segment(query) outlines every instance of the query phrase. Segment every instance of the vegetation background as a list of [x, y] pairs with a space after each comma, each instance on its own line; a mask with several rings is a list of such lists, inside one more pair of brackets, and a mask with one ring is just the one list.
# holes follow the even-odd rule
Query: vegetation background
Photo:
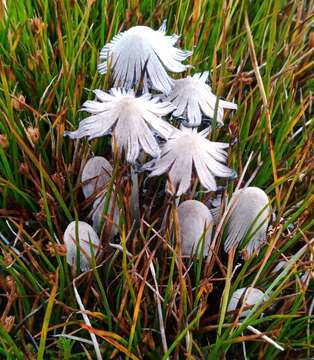
[[[314, 49], [313, 0], [235, 0], [173, 1], [40, 0], [6, 1], [0, 2], [0, 321], [0, 357], [4, 359], [94, 359], [99, 348], [103, 358], [129, 358], [165, 359], [169, 357], [195, 359], [241, 358], [254, 359], [309, 359], [314, 356], [313, 297], [313, 246], [306, 246], [313, 237], [313, 55]], [[111, 158], [109, 139], [73, 142], [63, 137], [64, 130], [76, 128], [82, 116], [78, 111], [82, 103], [91, 96], [89, 89], [108, 88], [108, 78], [97, 74], [97, 62], [100, 48], [122, 29], [141, 24], [157, 29], [167, 17], [167, 33], [181, 33], [180, 47], [193, 50], [191, 72], [209, 70], [213, 92], [238, 103], [238, 111], [226, 118], [224, 127], [215, 131], [213, 138], [233, 143], [228, 164], [241, 175], [251, 153], [253, 154], [244, 178], [244, 183], [253, 175], [252, 184], [264, 189], [272, 201], [274, 216], [267, 243], [257, 255], [244, 262], [237, 253], [234, 264], [241, 263], [231, 280], [221, 245], [223, 231], [219, 235], [209, 273], [205, 272], [202, 260], [184, 261], [166, 245], [175, 243], [169, 227], [159, 232], [161, 215], [170, 207], [169, 219], [177, 217], [171, 199], [163, 194], [163, 178], [144, 183], [146, 174], [140, 174], [140, 185], [147, 188], [142, 197], [142, 220], [139, 232], [132, 231], [128, 208], [130, 183], [125, 166], [117, 166], [113, 181], [120, 200], [120, 235], [121, 251], [108, 249], [106, 238], [102, 239], [106, 254], [97, 267], [87, 274], [75, 274], [67, 265], [62, 244], [65, 227], [73, 219], [85, 220], [91, 206], [83, 198], [80, 185], [80, 171], [91, 153]], [[243, 325], [239, 326], [221, 310], [220, 302], [229, 300], [223, 289], [230, 283], [230, 291], [252, 284], [270, 294], [270, 299], [261, 307], [252, 311]], [[258, 328], [285, 348], [284, 353], [245, 329], [248, 324]], [[277, 274], [271, 273], [278, 262], [289, 259], [288, 265]], [[209, 194], [198, 191], [197, 198], [207, 202]], [[227, 192], [231, 192], [237, 182], [229, 182]], [[92, 341], [89, 332], [97, 334]], [[246, 356], [242, 346], [245, 339]], [[86, 325], [86, 314], [91, 326]]]

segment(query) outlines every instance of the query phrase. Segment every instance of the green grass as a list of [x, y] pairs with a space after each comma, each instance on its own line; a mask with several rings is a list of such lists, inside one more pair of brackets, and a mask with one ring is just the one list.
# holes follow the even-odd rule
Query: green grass
[[[313, 1], [232, 0], [228, 1], [128, 1], [8, 0], [6, 16], [0, 4], [0, 161], [0, 357], [7, 359], [72, 359], [95, 358], [95, 348], [85, 324], [73, 288], [74, 275], [67, 264], [62, 249], [63, 233], [70, 220], [85, 220], [91, 206], [83, 200], [79, 175], [86, 159], [93, 153], [112, 159], [109, 138], [75, 142], [63, 137], [64, 130], [75, 129], [83, 115], [77, 111], [90, 95], [89, 89], [108, 88], [108, 78], [97, 73], [98, 54], [104, 43], [120, 30], [140, 23], [158, 28], [167, 17], [167, 33], [181, 33], [180, 47], [195, 50], [190, 60], [194, 71], [210, 70], [213, 91], [238, 104], [238, 110], [226, 118], [224, 127], [215, 131], [213, 138], [233, 143], [228, 163], [240, 176], [251, 153], [252, 158], [244, 178], [245, 183], [257, 169], [252, 184], [263, 188], [271, 199], [276, 216], [267, 243], [257, 255], [244, 262], [237, 252], [233, 264], [243, 264], [231, 279], [227, 268], [228, 260], [221, 247], [223, 230], [217, 239], [216, 246], [219, 261], [214, 257], [206, 267], [203, 261], [195, 261], [186, 276], [182, 276], [190, 265], [167, 247], [167, 243], [174, 244], [169, 225], [176, 216], [172, 200], [165, 195], [157, 195], [165, 188], [161, 178], [144, 183], [147, 174], [139, 174], [140, 185], [150, 189], [141, 196], [141, 203], [152, 207], [149, 217], [142, 208], [143, 219], [138, 231], [132, 230], [128, 206], [130, 183], [126, 167], [115, 159], [116, 168], [113, 179], [119, 200], [121, 252], [108, 249], [104, 257], [91, 272], [78, 276], [75, 282], [103, 356], [157, 359], [171, 357], [196, 359], [243, 358], [241, 343], [245, 338], [248, 358], [277, 359], [308, 359], [314, 356], [313, 275], [307, 287], [300, 283], [302, 272], [313, 269], [313, 245], [298, 253], [313, 237], [313, 84]], [[271, 296], [263, 306], [253, 310], [242, 327], [236, 327], [220, 305], [221, 299], [228, 301], [228, 293], [253, 283]], [[246, 325], [252, 325], [275, 340], [286, 349], [283, 353], [245, 330]], [[163, 350], [155, 291], [154, 270], [168, 351]], [[273, 268], [283, 258], [290, 258], [290, 265], [277, 276], [270, 273]], [[160, 221], [169, 207], [169, 214], [166, 229], [160, 230]], [[39, 129], [39, 138], [31, 138], [30, 127]], [[210, 195], [199, 191], [197, 198], [205, 202]], [[236, 187], [236, 181], [228, 184], [229, 194]], [[65, 333], [71, 338], [55, 336]], [[226, 283], [230, 291], [223, 292]]]

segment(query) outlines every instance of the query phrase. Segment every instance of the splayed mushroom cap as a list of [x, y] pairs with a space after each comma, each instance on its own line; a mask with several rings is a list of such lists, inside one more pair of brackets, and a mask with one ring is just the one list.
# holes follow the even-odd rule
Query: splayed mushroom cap
[[89, 140], [98, 137], [113, 133], [120, 150], [125, 149], [127, 162], [134, 163], [138, 157], [141, 149], [153, 157], [159, 156], [160, 150], [155, 134], [165, 139], [169, 137], [174, 128], [161, 118], [174, 111], [174, 107], [168, 102], [159, 102], [159, 98], [154, 98], [149, 94], [145, 94], [137, 98], [132, 90], [126, 91], [122, 89], [113, 89], [108, 93], [99, 90], [95, 90], [96, 100], [89, 100], [84, 103], [82, 109], [92, 115], [81, 121], [77, 130], [72, 132], [64, 132], [71, 138], [81, 138], [87, 136]]
[[126, 89], [131, 89], [134, 85], [138, 85], [143, 76], [144, 89], [148, 89], [149, 85], [155, 89], [165, 93], [169, 92], [173, 83], [166, 70], [176, 73], [184, 72], [188, 66], [181, 63], [193, 53], [190, 51], [184, 51], [174, 46], [180, 37], [176, 35], [166, 36], [166, 23], [164, 22], [160, 29], [156, 31], [146, 26], [136, 26], [118, 34], [108, 43], [104, 46], [100, 52], [100, 63], [97, 68], [102, 75], [108, 71], [108, 64], [111, 71], [113, 83], [115, 87], [122, 87]]
[[[238, 307], [239, 308], [243, 303], [245, 307], [253, 306], [260, 301], [266, 302], [269, 298], [268, 296], [264, 294], [264, 292], [256, 288], [250, 287], [246, 287], [248, 288], [241, 288], [235, 291], [232, 295], [228, 305], [227, 312], [235, 311]], [[240, 318], [245, 317], [249, 312], [249, 310], [248, 310], [241, 312]]]
[[182, 127], [182, 130], [175, 130], [166, 142], [161, 146], [161, 157], [144, 164], [143, 169], [151, 172], [150, 176], [157, 176], [162, 174], [168, 172], [171, 187], [174, 187], [176, 194], [180, 195], [186, 192], [189, 188], [191, 183], [192, 169], [194, 167], [201, 183], [208, 191], [216, 191], [217, 187], [215, 177], [234, 177], [235, 172], [223, 164], [227, 158], [227, 154], [225, 150], [229, 145], [225, 143], [208, 141], [207, 137], [208, 129], [199, 133], [194, 129]]
[[82, 172], [81, 178], [82, 186], [82, 190], [84, 194], [85, 198], [88, 198], [94, 194], [98, 194], [102, 190], [103, 190], [105, 186], [109, 181], [112, 174], [112, 167], [108, 160], [100, 156], [96, 156], [89, 159], [85, 165]]
[[230, 210], [228, 216], [227, 226], [228, 230], [227, 237], [224, 244], [224, 249], [227, 253], [233, 248], [238, 246], [245, 237], [248, 236], [249, 241], [245, 248], [249, 257], [263, 245], [266, 241], [267, 229], [271, 211], [269, 203], [269, 199], [265, 192], [259, 188], [255, 187], [248, 187], [234, 192], [230, 200], [231, 204]]
[[207, 256], [211, 242], [211, 238], [213, 223], [213, 218], [208, 208], [201, 202], [194, 200], [188, 200], [181, 203], [178, 208], [178, 213], [181, 238], [181, 252], [183, 256], [190, 256], [193, 254], [200, 254], [203, 247], [203, 256]]
[[177, 109], [173, 112], [173, 116], [178, 117], [183, 117], [186, 121], [185, 126], [196, 127], [200, 125], [202, 121], [202, 117], [204, 116], [208, 118], [214, 118], [216, 103], [218, 99], [217, 118], [218, 125], [223, 125], [223, 114], [224, 108], [229, 109], [237, 109], [237, 105], [231, 102], [220, 100], [214, 95], [210, 87], [206, 82], [208, 78], [208, 72], [197, 73], [182, 79], [174, 80], [174, 84], [169, 94], [164, 98], [173, 104]]
[[80, 265], [81, 271], [88, 271], [90, 268], [90, 262], [92, 258], [91, 246], [92, 246], [95, 257], [100, 247], [100, 242], [99, 238], [97, 234], [91, 226], [85, 222], [81, 221], [76, 222], [72, 221], [67, 227], [64, 233], [64, 242], [66, 246], [67, 256], [66, 254], [68, 264], [72, 266], [76, 265], [77, 246], [76, 229], [77, 227], [78, 242], [80, 249]]

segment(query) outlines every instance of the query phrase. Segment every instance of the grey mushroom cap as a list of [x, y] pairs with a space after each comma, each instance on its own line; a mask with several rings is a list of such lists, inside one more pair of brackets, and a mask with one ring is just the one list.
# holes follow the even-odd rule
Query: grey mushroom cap
[[94, 194], [98, 194], [100, 191], [104, 190], [104, 188], [109, 181], [111, 177], [112, 173], [112, 167], [108, 160], [100, 156], [96, 156], [89, 159], [86, 163], [83, 169], [81, 177], [82, 186], [82, 190], [84, 194], [85, 198], [88, 198]]
[[230, 146], [226, 143], [216, 142], [212, 142], [207, 139], [208, 129], [198, 133], [195, 129], [182, 127], [181, 130], [176, 129], [165, 143], [161, 147], [161, 157], [144, 164], [143, 169], [151, 172], [150, 176], [158, 176], [164, 173], [168, 172], [170, 183], [175, 189], [176, 195], [181, 195], [187, 191], [191, 185], [192, 169], [194, 167], [201, 184], [209, 191], [216, 191], [217, 187], [215, 177], [225, 177], [229, 178], [234, 176], [234, 171], [224, 165], [227, 159], [227, 152], [224, 150]]
[[[235, 311], [238, 307], [239, 308], [243, 303], [245, 307], [253, 306], [260, 301], [264, 302], [268, 300], [269, 298], [268, 296], [264, 294], [264, 292], [256, 288], [250, 287], [246, 287], [248, 288], [241, 288], [235, 291], [232, 295], [227, 308], [227, 312]], [[246, 310], [241, 313], [240, 318], [242, 318], [246, 316], [249, 312], [249, 310]]]
[[202, 247], [203, 245], [203, 256], [207, 256], [210, 247], [213, 224], [213, 218], [208, 208], [202, 203], [196, 200], [188, 200], [181, 203], [178, 207], [178, 214], [181, 238], [181, 252], [183, 256], [189, 256], [197, 254], [201, 254]]
[[208, 78], [208, 72], [197, 73], [192, 76], [188, 76], [182, 79], [174, 80], [174, 84], [169, 94], [164, 98], [173, 104], [177, 109], [173, 112], [173, 116], [186, 118], [187, 126], [192, 127], [196, 127], [200, 125], [202, 121], [202, 117], [214, 118], [216, 104], [218, 100], [217, 119], [218, 124], [223, 125], [223, 120], [224, 108], [229, 109], [237, 109], [237, 105], [234, 103], [217, 99], [216, 95], [214, 95], [210, 86], [206, 82]]
[[[304, 272], [301, 272], [300, 276], [300, 280], [303, 286], [308, 286], [310, 280], [314, 278], [314, 271], [308, 270]], [[271, 274], [276, 274], [283, 270], [289, 263], [289, 262], [285, 260], [282, 260], [278, 262], [271, 272]]]
[[230, 208], [227, 223], [227, 237], [224, 244], [224, 249], [227, 253], [233, 248], [237, 248], [246, 235], [248, 235], [250, 240], [246, 246], [247, 255], [250, 257], [256, 250], [257, 253], [259, 249], [266, 241], [267, 229], [271, 213], [269, 198], [264, 191], [256, 187], [248, 187], [234, 192], [230, 201]]
[[[105, 206], [106, 195], [104, 192], [104, 194], [94, 201], [93, 207], [92, 210], [92, 221], [94, 230], [98, 233], [101, 231], [101, 225], [102, 223], [104, 206]], [[113, 220], [113, 222], [111, 226], [111, 232], [110, 236], [111, 238], [118, 234], [119, 230], [118, 231], [119, 219], [119, 211], [118, 207], [116, 203], [114, 205], [113, 200], [113, 196], [112, 195], [109, 202], [109, 206], [108, 213], [111, 214], [113, 206], [114, 206]]]
[[280, 260], [272, 270], [271, 273], [277, 273], [282, 270], [288, 265], [288, 261], [284, 260], [281, 260], [281, 262]]
[[107, 72], [109, 66], [112, 75], [112, 79], [115, 87], [122, 87], [126, 89], [131, 89], [134, 85], [138, 85], [142, 78], [145, 87], [143, 88], [147, 90], [149, 86], [164, 93], [168, 93], [172, 87], [173, 83], [166, 70], [177, 73], [185, 71], [188, 66], [181, 63], [185, 60], [193, 53], [190, 51], [184, 51], [174, 46], [180, 37], [176, 35], [166, 36], [166, 22], [156, 31], [146, 26], [136, 26], [118, 34], [108, 43], [104, 46], [100, 52], [100, 63], [97, 68], [102, 75]]
[[302, 274], [300, 279], [303, 286], [308, 287], [310, 282], [310, 281], [314, 279], [314, 271], [308, 270], [306, 271]]
[[76, 232], [76, 228], [77, 226], [78, 242], [80, 249], [80, 265], [81, 271], [88, 271], [90, 268], [90, 262], [92, 258], [91, 245], [93, 250], [94, 256], [99, 252], [100, 246], [100, 242], [99, 238], [97, 234], [91, 226], [85, 222], [81, 221], [76, 222], [72, 221], [67, 227], [64, 233], [64, 242], [66, 246], [66, 255], [67, 261], [70, 266], [75, 266], [76, 264], [77, 247]]

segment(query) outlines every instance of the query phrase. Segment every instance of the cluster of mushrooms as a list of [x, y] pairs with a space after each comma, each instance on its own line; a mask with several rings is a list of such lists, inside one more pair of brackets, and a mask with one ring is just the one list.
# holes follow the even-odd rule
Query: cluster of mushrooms
[[[179, 79], [172, 79], [167, 72], [180, 73], [189, 69], [182, 62], [192, 55], [192, 51], [184, 51], [174, 46], [180, 37], [176, 35], [166, 36], [166, 21], [157, 31], [145, 26], [136, 26], [118, 34], [101, 50], [98, 69], [101, 74], [110, 73], [113, 88], [108, 91], [94, 90], [95, 99], [86, 101], [80, 109], [91, 115], [81, 121], [77, 130], [64, 133], [72, 139], [87, 137], [91, 139], [111, 134], [114, 147], [124, 154], [126, 160], [132, 167], [136, 166], [149, 173], [149, 177], [167, 174], [166, 190], [176, 197], [181, 239], [181, 256], [207, 256], [211, 248], [213, 228], [221, 221], [223, 211], [227, 232], [223, 250], [228, 253], [244, 243], [247, 258], [255, 254], [266, 240], [266, 234], [271, 212], [269, 199], [264, 191], [256, 187], [245, 187], [236, 190], [228, 201], [218, 196], [213, 207], [196, 200], [188, 200], [180, 203], [180, 196], [190, 190], [193, 173], [207, 192], [217, 192], [216, 178], [235, 179], [235, 172], [226, 165], [228, 144], [209, 140], [211, 126], [198, 131], [198, 127], [211, 121], [215, 121], [215, 126], [223, 126], [224, 109], [234, 110], [238, 107], [232, 102], [222, 100], [214, 95], [208, 81], [208, 72], [199, 73]], [[96, 156], [89, 159], [84, 168], [81, 177], [83, 193], [87, 199], [94, 198], [91, 214], [92, 226], [83, 221], [73, 222], [69, 224], [64, 234], [64, 241], [67, 248], [67, 261], [72, 266], [76, 266], [77, 257], [79, 253], [81, 272], [91, 269], [91, 258], [101, 253], [99, 235], [104, 222], [104, 206], [108, 203], [107, 212], [112, 214], [114, 224], [111, 228], [112, 237], [118, 233], [119, 213], [115, 199], [106, 197], [106, 186], [110, 181], [113, 169], [108, 160], [103, 157]], [[252, 288], [244, 288], [236, 290], [229, 303], [228, 311], [235, 310], [241, 298], [243, 307], [253, 305], [265, 295], [261, 290]], [[142, 165], [143, 153], [150, 155], [153, 159]], [[179, 125], [175, 128], [166, 118]]]

